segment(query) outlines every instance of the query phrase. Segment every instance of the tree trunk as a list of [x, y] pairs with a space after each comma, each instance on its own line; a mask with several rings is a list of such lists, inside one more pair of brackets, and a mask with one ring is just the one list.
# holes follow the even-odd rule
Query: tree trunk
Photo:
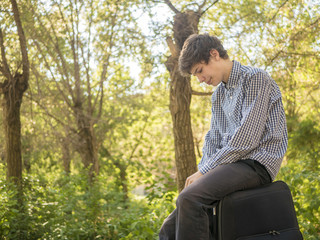
[[192, 130], [191, 126], [190, 107], [192, 92], [190, 80], [190, 77], [185, 77], [181, 76], [178, 66], [178, 58], [184, 42], [190, 35], [199, 32], [197, 27], [199, 22], [200, 14], [189, 10], [183, 13], [177, 12], [174, 18], [173, 30], [174, 34], [174, 43], [171, 38], [167, 38], [167, 42], [170, 49], [171, 55], [167, 60], [165, 64], [170, 74], [171, 79], [170, 88], [170, 108], [173, 124], [173, 129], [175, 148], [175, 159], [177, 174], [177, 182], [178, 190], [181, 191], [184, 187], [186, 178], [197, 171], [196, 161], [193, 138]]
[[65, 174], [69, 176], [70, 174], [70, 169], [71, 157], [70, 150], [69, 139], [63, 136], [61, 145], [62, 153], [63, 166], [64, 168]]
[[124, 164], [119, 161], [119, 164], [117, 166], [120, 170], [120, 183], [122, 187], [123, 194], [123, 202], [125, 203], [127, 202], [129, 197], [128, 196], [128, 191], [127, 174], [127, 168], [126, 164]]
[[22, 168], [21, 145], [21, 133], [20, 110], [22, 100], [23, 92], [27, 89], [27, 85], [23, 84], [22, 78], [22, 74], [16, 74], [11, 81], [5, 81], [3, 91], [4, 96], [3, 107], [3, 113], [5, 140], [5, 158], [7, 162], [7, 178], [12, 179], [17, 183], [21, 181], [22, 175]]
[[82, 109], [78, 109], [76, 110], [77, 114], [78, 139], [78, 140], [76, 144], [77, 151], [79, 152], [83, 162], [84, 166], [88, 171], [89, 182], [93, 182], [94, 181], [94, 177], [98, 175], [99, 173], [99, 166], [97, 150], [95, 133], [93, 127], [93, 125], [90, 120], [89, 117], [84, 116], [83, 110]]
[[26, 41], [20, 18], [20, 16], [17, 4], [15, 0], [11, 0], [12, 9], [14, 18], [17, 28], [22, 58], [22, 67], [23, 71], [22, 75], [17, 69], [15, 75], [12, 75], [7, 61], [3, 34], [1, 28], [0, 31], [1, 63], [0, 68], [6, 80], [0, 84], [0, 93], [4, 94], [3, 107], [3, 116], [5, 139], [5, 156], [7, 164], [7, 176], [8, 180], [13, 180], [20, 186], [22, 175], [21, 139], [21, 132], [20, 111], [23, 94], [28, 89], [29, 71], [29, 65]]

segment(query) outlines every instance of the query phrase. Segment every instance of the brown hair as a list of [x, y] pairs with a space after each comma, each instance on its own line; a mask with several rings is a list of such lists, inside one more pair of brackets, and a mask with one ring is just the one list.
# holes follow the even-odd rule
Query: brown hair
[[207, 65], [210, 58], [210, 50], [214, 49], [218, 51], [221, 58], [228, 59], [229, 57], [221, 42], [217, 37], [206, 34], [193, 34], [188, 37], [184, 44], [179, 57], [179, 69], [182, 75], [186, 76], [191, 74], [191, 68], [196, 64], [204, 61]]

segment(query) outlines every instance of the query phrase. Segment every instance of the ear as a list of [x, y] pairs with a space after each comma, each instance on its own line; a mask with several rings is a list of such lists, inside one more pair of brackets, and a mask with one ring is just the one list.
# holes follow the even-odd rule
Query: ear
[[215, 49], [211, 49], [210, 51], [210, 55], [213, 59], [217, 60], [221, 59], [220, 58], [219, 52]]

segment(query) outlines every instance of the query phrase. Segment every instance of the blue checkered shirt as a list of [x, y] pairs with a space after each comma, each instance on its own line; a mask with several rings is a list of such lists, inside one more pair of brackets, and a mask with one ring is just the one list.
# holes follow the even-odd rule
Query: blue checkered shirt
[[212, 96], [212, 116], [210, 129], [206, 135], [203, 150], [203, 156], [198, 166], [200, 172], [204, 174], [210, 170], [222, 164], [228, 164], [243, 159], [253, 159], [265, 166], [273, 181], [280, 168], [282, 160], [287, 148], [288, 139], [285, 115], [280, 89], [274, 80], [264, 71], [260, 69], [241, 65], [238, 61], [233, 61], [233, 65], [229, 79], [227, 83], [221, 83], [214, 92]]

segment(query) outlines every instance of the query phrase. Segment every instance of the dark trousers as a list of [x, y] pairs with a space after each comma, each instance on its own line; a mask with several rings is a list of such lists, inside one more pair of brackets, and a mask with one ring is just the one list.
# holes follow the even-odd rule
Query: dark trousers
[[212, 239], [210, 228], [210, 224], [212, 220], [212, 208], [210, 212], [210, 207], [225, 196], [236, 191], [256, 187], [271, 181], [267, 172], [263, 166], [252, 160], [246, 160], [219, 166], [207, 173], [182, 191], [179, 195], [176, 202], [176, 208], [165, 220], [161, 228], [159, 235], [159, 240], [207, 240]]

